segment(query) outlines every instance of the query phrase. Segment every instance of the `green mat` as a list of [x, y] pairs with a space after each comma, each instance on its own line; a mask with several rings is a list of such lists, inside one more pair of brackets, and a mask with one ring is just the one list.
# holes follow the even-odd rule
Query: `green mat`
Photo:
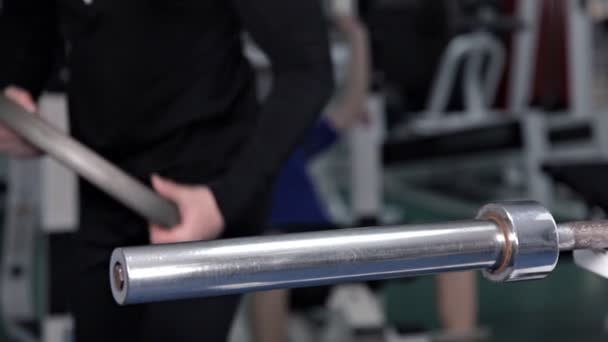
[[[490, 328], [492, 335], [490, 341], [500, 342], [523, 341], [582, 342], [608, 341], [608, 281], [575, 266], [570, 258], [564, 256], [557, 269], [547, 280], [520, 283], [496, 284], [487, 281], [480, 276], [479, 282], [480, 294], [480, 325]], [[418, 323], [433, 329], [439, 329], [435, 313], [434, 284], [434, 277], [423, 277], [411, 283], [392, 282], [385, 290], [385, 300], [389, 322], [399, 322]]]

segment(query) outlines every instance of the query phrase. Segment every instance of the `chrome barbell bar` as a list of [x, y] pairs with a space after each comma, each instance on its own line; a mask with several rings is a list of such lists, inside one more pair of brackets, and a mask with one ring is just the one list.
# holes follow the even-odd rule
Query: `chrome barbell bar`
[[110, 265], [110, 282], [115, 300], [121, 305], [213, 296], [283, 288], [301, 287], [434, 274], [445, 272], [480, 269], [491, 281], [502, 282], [544, 278], [555, 269], [561, 251], [580, 249], [608, 249], [608, 222], [577, 222], [557, 225], [548, 210], [535, 202], [506, 202], [483, 206], [475, 220], [447, 223], [350, 229], [176, 244], [120, 248], [114, 250]]

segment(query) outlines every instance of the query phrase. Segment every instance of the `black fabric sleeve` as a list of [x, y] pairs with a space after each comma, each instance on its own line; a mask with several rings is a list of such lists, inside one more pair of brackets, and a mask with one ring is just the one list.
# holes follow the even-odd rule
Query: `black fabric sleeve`
[[52, 66], [56, 43], [60, 41], [57, 23], [57, 11], [54, 0], [4, 0], [0, 12], [0, 44], [1, 48], [0, 59], [0, 87], [4, 88], [8, 85], [15, 85], [27, 90], [35, 97], [39, 95], [49, 78]]
[[235, 8], [245, 29], [268, 56], [272, 64], [273, 82], [272, 90], [262, 107], [262, 113], [247, 142], [228, 172], [221, 179], [210, 185], [227, 224], [234, 223], [255, 199], [257, 195], [268, 189], [282, 164], [295, 146], [299, 143], [313, 123], [332, 94], [333, 86], [332, 66], [329, 49], [328, 27], [322, 11], [321, 3], [317, 0], [299, 0], [295, 1], [275, 0], [232, 0]]

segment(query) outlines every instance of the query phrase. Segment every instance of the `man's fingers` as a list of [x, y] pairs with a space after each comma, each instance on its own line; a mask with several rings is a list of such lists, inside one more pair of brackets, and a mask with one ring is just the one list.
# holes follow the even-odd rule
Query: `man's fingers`
[[24, 108], [28, 112], [34, 113], [37, 111], [37, 107], [33, 99], [30, 94], [26, 91], [22, 89], [15, 87], [11, 86], [11, 87], [6, 88], [4, 92], [5, 96]]
[[[161, 195], [177, 203], [180, 210], [180, 215], [183, 220], [189, 216], [184, 213], [184, 209], [179, 200], [184, 197], [185, 192], [185, 188], [169, 180], [163, 178], [157, 175], [152, 175], [152, 187]], [[173, 243], [188, 240], [184, 238], [184, 221], [181, 224], [175, 227], [170, 227], [170, 229], [156, 225], [150, 225], [150, 239], [152, 243], [156, 244]]]
[[150, 225], [150, 239], [151, 243], [156, 244], [161, 244], [173, 242], [175, 241], [176, 230], [169, 230], [165, 228], [155, 225]]
[[[40, 154], [40, 151], [33, 147], [11, 130], [6, 127], [0, 125], [0, 151], [13, 157], [22, 158], [26, 158], [33, 157]], [[3, 95], [11, 101], [22, 107], [27, 111], [33, 113], [37, 112], [37, 107], [31, 95], [25, 90], [14, 86], [10, 86], [4, 89]]]
[[177, 202], [179, 200], [182, 190], [180, 186], [171, 181], [165, 179], [157, 175], [152, 175], [152, 184], [154, 188], [159, 194]]

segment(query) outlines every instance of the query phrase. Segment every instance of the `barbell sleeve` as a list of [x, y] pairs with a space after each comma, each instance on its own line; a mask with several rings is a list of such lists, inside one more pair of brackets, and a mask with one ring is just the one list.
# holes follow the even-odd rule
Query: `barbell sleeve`
[[[242, 293], [264, 290], [325, 285], [339, 283], [386, 279], [467, 270], [482, 270], [487, 278], [500, 282], [543, 278], [554, 270], [561, 250], [577, 249], [576, 233], [571, 224], [557, 226], [551, 214], [543, 207], [533, 202], [506, 202], [484, 206], [475, 220], [449, 223], [349, 229], [175, 244], [121, 248], [115, 250], [110, 261], [110, 282], [115, 300], [121, 305]], [[605, 225], [596, 225], [593, 229], [605, 230]]]

